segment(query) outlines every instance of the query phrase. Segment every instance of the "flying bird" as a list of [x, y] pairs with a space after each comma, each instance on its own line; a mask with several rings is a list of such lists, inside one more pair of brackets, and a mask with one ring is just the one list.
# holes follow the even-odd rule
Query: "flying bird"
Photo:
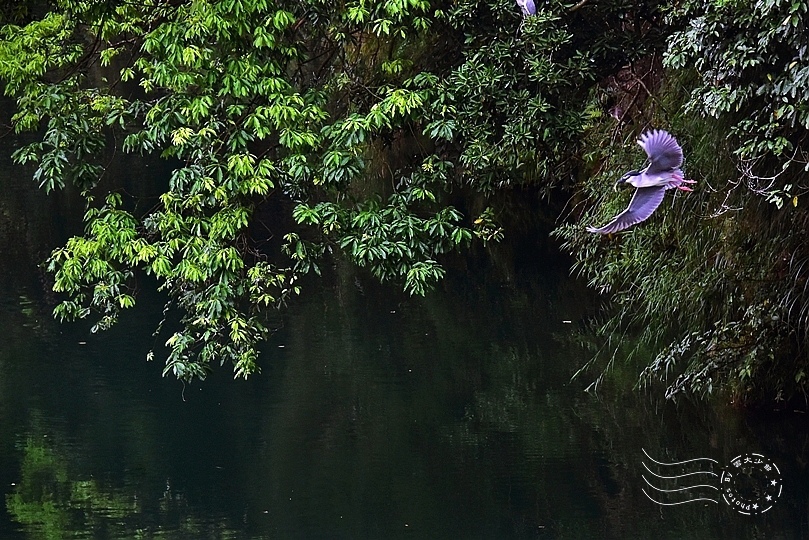
[[616, 216], [612, 221], [600, 228], [588, 227], [587, 232], [605, 234], [617, 232], [648, 219], [661, 203], [667, 190], [675, 188], [685, 191], [693, 191], [686, 184], [692, 184], [696, 181], [684, 179], [680, 168], [683, 162], [682, 149], [674, 137], [664, 130], [652, 130], [642, 134], [637, 143], [645, 150], [649, 163], [642, 171], [629, 171], [618, 180], [615, 187], [628, 184], [637, 188], [626, 210]]
[[517, 4], [520, 8], [524, 17], [532, 16], [536, 14], [536, 9], [535, 4], [533, 0], [516, 0]]

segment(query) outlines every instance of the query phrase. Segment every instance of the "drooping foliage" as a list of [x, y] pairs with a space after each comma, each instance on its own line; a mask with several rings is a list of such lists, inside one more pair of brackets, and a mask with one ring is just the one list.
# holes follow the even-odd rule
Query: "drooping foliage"
[[[327, 247], [304, 240], [293, 231], [282, 234], [281, 253], [267, 253], [256, 247], [264, 240], [251, 235], [248, 228], [258, 207], [279, 196], [299, 206], [293, 214], [301, 223], [321, 225], [348, 246], [348, 233], [357, 231], [351, 254], [358, 262], [374, 264], [378, 274], [401, 275], [415, 292], [441, 275], [434, 256], [471, 238], [452, 208], [424, 209], [418, 217], [413, 207], [430, 192], [406, 181], [381, 211], [378, 197], [365, 202], [352, 196], [349, 188], [365, 167], [363, 160], [373, 137], [410, 126], [428, 91], [429, 77], [395, 77], [396, 85], [385, 84], [386, 67], [364, 49], [393, 44], [392, 34], [403, 37], [431, 24], [426, 3], [380, 6], [368, 11], [361, 4], [333, 13], [323, 6], [236, 1], [149, 2], [116, 6], [107, 2], [59, 2], [49, 14], [23, 27], [5, 26], [1, 53], [5, 91], [18, 97], [19, 111], [13, 119], [18, 130], [44, 128], [43, 139], [16, 152], [19, 163], [36, 162], [35, 178], [48, 191], [72, 181], [87, 195], [86, 232], [52, 254], [48, 268], [55, 274], [55, 290], [69, 295], [55, 310], [59, 318], [74, 319], [98, 313], [97, 330], [115, 323], [120, 310], [134, 305], [137, 270], [154, 275], [182, 315], [182, 329], [169, 338], [170, 353], [166, 370], [184, 378], [203, 375], [211, 361], [233, 361], [237, 375], [247, 375], [256, 369], [256, 344], [267, 334], [262, 308], [280, 305], [300, 290], [296, 280], [309, 269], [319, 269], [311, 258]], [[118, 192], [96, 197], [107, 139], [111, 131], [124, 152], [160, 155], [176, 164], [159, 204], [144, 216], [132, 214]], [[319, 199], [331, 201], [319, 216], [307, 211], [307, 202]], [[382, 226], [402, 228], [403, 241], [375, 233]], [[409, 226], [418, 228], [417, 234], [407, 236]]]
[[[67, 294], [55, 313], [64, 320], [96, 316], [95, 330], [114, 325], [121, 310], [134, 306], [139, 272], [155, 276], [168, 297], [167, 308], [179, 309], [182, 329], [170, 336], [166, 371], [183, 378], [202, 377], [211, 362], [233, 362], [237, 376], [257, 370], [257, 344], [267, 335], [266, 312], [298, 293], [301, 274], [319, 272], [326, 254], [338, 252], [383, 280], [396, 280], [413, 294], [422, 294], [444, 274], [440, 256], [469, 243], [475, 235], [485, 242], [503, 237], [495, 214], [484, 205], [472, 216], [447, 203], [452, 195], [479, 192], [484, 194], [525, 183], [545, 189], [572, 182], [578, 138], [596, 113], [588, 105], [588, 91], [598, 78], [641, 51], [643, 40], [616, 30], [635, 28], [655, 12], [644, 4], [627, 11], [619, 1], [574, 13], [568, 5], [552, 1], [525, 22], [507, 2], [356, 1], [345, 4], [227, 0], [152, 1], [120, 4], [91, 0], [61, 0], [23, 26], [5, 25], [0, 43], [0, 71], [6, 94], [17, 97], [18, 111], [12, 120], [18, 130], [41, 130], [43, 138], [15, 152], [18, 162], [36, 164], [35, 180], [48, 191], [73, 183], [87, 196], [86, 232], [54, 251], [47, 266], [55, 276], [55, 291]], [[99, 184], [107, 158], [113, 150], [160, 155], [174, 167], [157, 205], [146, 213], [135, 213], [133, 202]], [[286, 231], [274, 231], [271, 243], [255, 232], [267, 212], [285, 212]]]

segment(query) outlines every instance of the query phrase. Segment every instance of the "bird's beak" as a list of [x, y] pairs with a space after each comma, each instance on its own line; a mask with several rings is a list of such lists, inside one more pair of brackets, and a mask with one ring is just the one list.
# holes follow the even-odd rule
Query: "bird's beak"
[[617, 181], [613, 187], [614, 191], [617, 191], [619, 186], [623, 185], [627, 185], [629, 178], [642, 174], [638, 171], [633, 170], [626, 173]]

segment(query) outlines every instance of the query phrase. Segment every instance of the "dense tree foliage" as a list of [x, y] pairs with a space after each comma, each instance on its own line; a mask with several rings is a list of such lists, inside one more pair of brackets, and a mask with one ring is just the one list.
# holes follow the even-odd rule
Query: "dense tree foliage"
[[[433, 82], [427, 74], [408, 77], [395, 53], [397, 42], [430, 25], [435, 17], [426, 4], [382, 5], [367, 10], [362, 4], [332, 13], [316, 3], [308, 6], [236, 1], [194, 2], [175, 4], [156, 2], [115, 6], [107, 2], [61, 2], [45, 16], [22, 27], [6, 26], [2, 68], [7, 93], [18, 96], [19, 110], [13, 120], [18, 129], [45, 129], [42, 140], [17, 151], [17, 161], [37, 163], [35, 178], [47, 191], [74, 182], [87, 195], [86, 233], [54, 252], [48, 268], [55, 273], [55, 289], [69, 296], [55, 311], [60, 318], [76, 319], [98, 312], [97, 330], [115, 323], [120, 310], [134, 305], [135, 270], [155, 275], [182, 314], [183, 329], [170, 337], [167, 369], [180, 377], [202, 376], [210, 361], [233, 361], [238, 376], [256, 370], [256, 345], [267, 332], [261, 308], [280, 304], [300, 290], [296, 282], [301, 273], [319, 269], [313, 258], [335, 243], [311, 243], [289, 230], [270, 254], [248, 227], [258, 207], [281, 196], [296, 204], [292, 215], [299, 223], [316, 226], [380, 277], [398, 276], [416, 293], [443, 273], [434, 256], [469, 240], [472, 232], [459, 226], [459, 214], [452, 207], [435, 207], [429, 185], [441, 181], [447, 166], [434, 156], [396, 180], [401, 186], [387, 197], [352, 193], [350, 186], [366, 168], [365, 154], [373, 151], [374, 139], [412, 127], [415, 112], [423, 107]], [[157, 153], [177, 164], [158, 205], [142, 216], [129, 211], [120, 194], [111, 192], [96, 203], [104, 150], [110, 133], [124, 152]], [[369, 55], [367, 49], [385, 52]]]
[[[54, 251], [47, 265], [65, 299], [55, 310], [61, 319], [96, 317], [96, 330], [113, 325], [122, 309], [133, 307], [140, 273], [154, 275], [169, 298], [165, 312], [179, 311], [182, 329], [170, 336], [166, 371], [183, 378], [202, 377], [212, 362], [232, 362], [237, 376], [257, 370], [257, 346], [268, 333], [266, 315], [299, 292], [302, 275], [319, 271], [335, 257], [347, 259], [414, 294], [423, 294], [445, 274], [444, 256], [475, 241], [501, 241], [509, 196], [573, 194], [572, 212], [557, 232], [595, 288], [611, 292], [618, 308], [603, 330], [642, 328], [642, 338], [663, 352], [647, 367], [647, 376], [676, 376], [668, 391], [709, 390], [726, 383], [741, 396], [786, 398], [803, 389], [809, 302], [806, 293], [805, 193], [806, 67], [805, 5], [773, 0], [751, 4], [729, 0], [667, 2], [545, 2], [527, 19], [511, 1], [358, 0], [341, 4], [233, 0], [121, 3], [96, 0], [58, 0], [30, 12], [10, 11], [0, 39], [0, 75], [6, 93], [17, 98], [16, 129], [38, 132], [38, 140], [16, 152], [18, 162], [35, 164], [34, 178], [46, 191], [76, 184], [87, 199], [86, 232]], [[648, 126], [668, 128], [684, 143], [687, 173], [701, 185], [689, 198], [678, 197], [645, 225], [604, 239], [584, 233], [584, 225], [600, 222], [627, 201], [603, 188], [640, 158], [631, 141]], [[147, 210], [103, 181], [105, 168], [115, 151], [164, 157], [173, 169], [157, 204]]]
[[[181, 377], [201, 376], [210, 362], [232, 360], [239, 376], [256, 370], [256, 345], [266, 333], [262, 308], [277, 305], [299, 292], [299, 275], [318, 270], [320, 255], [337, 249], [382, 279], [399, 279], [409, 292], [420, 294], [444, 274], [437, 257], [477, 237], [496, 241], [502, 234], [489, 209], [467, 217], [445, 202], [449, 192], [470, 187], [485, 192], [524, 182], [555, 185], [589, 116], [582, 104], [603, 57], [613, 55], [622, 43], [596, 42], [580, 47], [597, 25], [621, 24], [624, 13], [600, 13], [581, 19], [578, 37], [562, 19], [562, 4], [542, 10], [517, 32], [521, 20], [511, 5], [466, 3], [455, 7], [419, 2], [350, 3], [339, 8], [317, 2], [284, 4], [230, 0], [112, 5], [108, 2], [62, 1], [44, 16], [23, 26], [6, 25], [0, 55], [6, 93], [18, 97], [17, 129], [43, 129], [43, 139], [16, 152], [19, 163], [36, 163], [35, 179], [48, 191], [73, 182], [87, 195], [86, 233], [53, 252], [48, 268], [55, 274], [55, 289], [69, 296], [55, 311], [60, 318], [73, 319], [99, 313], [98, 330], [111, 326], [122, 309], [134, 306], [136, 270], [155, 275], [182, 314], [183, 329], [170, 337], [167, 370]], [[158, 153], [177, 164], [158, 205], [142, 216], [132, 212], [119, 193], [102, 193], [103, 152], [111, 137], [123, 152]], [[248, 227], [262, 208], [287, 209], [278, 199], [292, 203], [292, 218], [307, 230], [288, 228], [271, 247]]]

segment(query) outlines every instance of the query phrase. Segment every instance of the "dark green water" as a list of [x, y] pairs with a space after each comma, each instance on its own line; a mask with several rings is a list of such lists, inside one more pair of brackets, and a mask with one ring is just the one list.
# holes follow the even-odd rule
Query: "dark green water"
[[[565, 341], [594, 307], [561, 265], [539, 259], [519, 270], [507, 284], [492, 270], [454, 277], [428, 299], [413, 299], [352, 275], [339, 276], [323, 287], [312, 286], [290, 310], [263, 354], [263, 372], [247, 381], [233, 381], [225, 369], [215, 372], [207, 381], [189, 386], [161, 377], [162, 364], [145, 362], [162, 303], [146, 283], [138, 308], [106, 335], [89, 335], [86, 325], [59, 325], [51, 319], [52, 301], [36, 264], [76, 226], [75, 216], [81, 212], [66, 194], [49, 199], [35, 189], [26, 175], [0, 157], [0, 447], [0, 481], [5, 511], [0, 512], [0, 539], [119, 538], [204, 539], [317, 538], [809, 538], [809, 423], [805, 415], [789, 412], [763, 415], [708, 405], [661, 402], [656, 394], [617, 389], [585, 394], [586, 381], [569, 380], [590, 355]], [[740, 514], [723, 501], [661, 507], [645, 497], [644, 449], [661, 462], [710, 457], [725, 466], [737, 455], [754, 452], [770, 458], [781, 470], [783, 490], [770, 511], [753, 517]], [[146, 167], [130, 162], [118, 182], [135, 184], [136, 175], [150, 174]], [[619, 376], [629, 387], [635, 378]]]

